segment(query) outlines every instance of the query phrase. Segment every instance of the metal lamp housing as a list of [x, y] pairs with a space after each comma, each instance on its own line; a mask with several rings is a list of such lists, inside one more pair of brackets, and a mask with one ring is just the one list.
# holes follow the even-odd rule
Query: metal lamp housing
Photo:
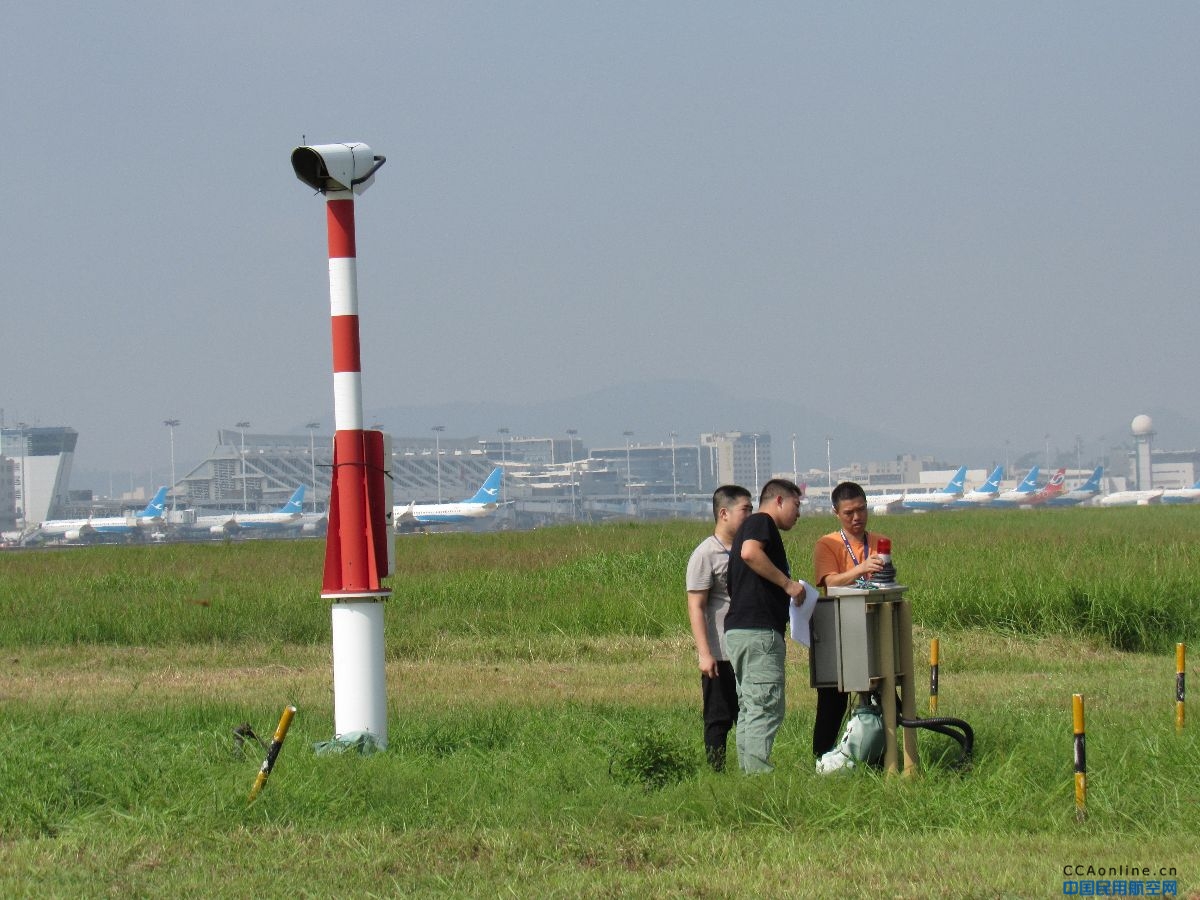
[[358, 142], [296, 147], [291, 153], [291, 162], [297, 178], [319, 193], [353, 191], [357, 196], [373, 183], [375, 171], [385, 162], [385, 157], [375, 155], [367, 144]]

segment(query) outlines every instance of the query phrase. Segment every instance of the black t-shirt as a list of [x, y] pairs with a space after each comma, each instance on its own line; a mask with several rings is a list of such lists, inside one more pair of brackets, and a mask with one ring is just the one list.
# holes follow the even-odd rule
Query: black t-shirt
[[788, 623], [790, 599], [784, 589], [765, 580], [751, 569], [741, 558], [741, 548], [746, 539], [760, 542], [767, 557], [782, 571], [791, 575], [781, 534], [774, 520], [765, 513], [755, 513], [747, 518], [737, 531], [731, 546], [728, 573], [730, 604], [725, 620], [725, 629], [770, 628], [784, 634]]

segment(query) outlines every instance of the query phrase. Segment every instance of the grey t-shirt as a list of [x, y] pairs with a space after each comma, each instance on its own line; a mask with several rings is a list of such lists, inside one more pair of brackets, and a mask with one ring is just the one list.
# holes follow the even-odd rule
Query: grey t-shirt
[[686, 591], [709, 591], [705, 612], [709, 647], [715, 659], [728, 660], [725, 642], [724, 621], [729, 605], [727, 576], [730, 551], [714, 536], [709, 536], [693, 552], [689, 560], [686, 572]]

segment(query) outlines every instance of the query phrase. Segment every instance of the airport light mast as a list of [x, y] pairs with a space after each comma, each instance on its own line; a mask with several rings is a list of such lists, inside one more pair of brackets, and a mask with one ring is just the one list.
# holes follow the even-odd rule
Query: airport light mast
[[335, 435], [322, 598], [331, 601], [334, 691], [334, 743], [385, 748], [387, 744], [383, 602], [392, 592], [380, 582], [391, 573], [391, 543], [387, 527], [391, 505], [385, 472], [390, 451], [382, 431], [364, 430], [357, 288], [354, 198], [368, 187], [385, 160], [361, 142], [296, 147], [290, 156], [294, 172], [302, 182], [325, 196], [333, 363]]
[[243, 511], [248, 512], [247, 490], [246, 479], [246, 463], [244, 435], [247, 428], [251, 427], [251, 423], [246, 420], [235, 423], [235, 427], [239, 428], [240, 438], [240, 451], [241, 463], [240, 462], [243, 501]]
[[174, 429], [181, 424], [179, 419], [167, 419], [162, 423], [169, 429], [170, 449], [171, 479], [171, 509], [174, 514], [176, 508], [176, 482]]
[[309, 421], [305, 426], [310, 432], [310, 476], [312, 491], [312, 503], [314, 514], [318, 508], [317, 490], [315, 468], [315, 433], [320, 427], [320, 423], [316, 421]]

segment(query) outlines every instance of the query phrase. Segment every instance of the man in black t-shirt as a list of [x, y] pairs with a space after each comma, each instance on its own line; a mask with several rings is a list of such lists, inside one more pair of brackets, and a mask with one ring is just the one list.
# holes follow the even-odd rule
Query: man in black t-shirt
[[789, 603], [806, 592], [805, 582], [792, 580], [781, 533], [795, 526], [801, 503], [801, 489], [793, 482], [775, 478], [762, 487], [758, 510], [740, 526], [731, 545], [728, 575], [730, 604], [725, 623], [727, 649], [736, 675], [739, 703], [736, 740], [740, 769], [749, 774], [773, 771], [769, 759], [774, 738], [783, 720], [785, 705], [785, 633], [789, 618]]

